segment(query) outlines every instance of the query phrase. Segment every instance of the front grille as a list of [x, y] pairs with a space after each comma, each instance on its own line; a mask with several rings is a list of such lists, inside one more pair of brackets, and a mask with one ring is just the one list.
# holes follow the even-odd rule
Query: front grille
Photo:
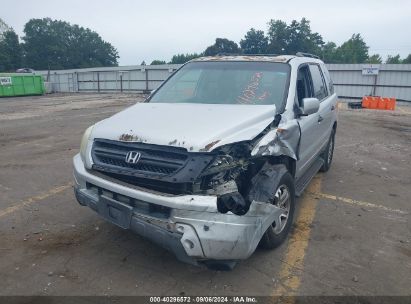
[[[201, 173], [215, 157], [212, 153], [192, 153], [183, 148], [131, 142], [125, 142], [102, 139], [95, 139], [93, 145], [91, 152], [93, 161], [92, 169], [100, 174], [104, 175], [108, 178], [112, 178], [129, 184], [164, 193], [176, 195], [193, 193], [198, 185], [198, 180]], [[135, 151], [141, 153], [141, 157], [136, 164], [131, 164], [126, 162], [126, 154], [131, 151]]]
[[[187, 153], [184, 149], [173, 147], [167, 147], [152, 145], [141, 143], [123, 142], [101, 139], [95, 139], [92, 150], [92, 155], [93, 161], [97, 170], [134, 176], [142, 176], [146, 177], [150, 175], [163, 176], [167, 176], [175, 173], [185, 165], [188, 157]], [[126, 154], [131, 151], [135, 151], [141, 153], [141, 157], [136, 164], [131, 164], [126, 162]]]

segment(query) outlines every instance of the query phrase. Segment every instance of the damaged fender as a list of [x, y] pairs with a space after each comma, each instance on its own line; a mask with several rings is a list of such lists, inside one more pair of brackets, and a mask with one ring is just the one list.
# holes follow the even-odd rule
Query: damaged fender
[[279, 156], [283, 155], [288, 156], [296, 160], [298, 159], [298, 148], [300, 136], [300, 128], [296, 120], [291, 120], [282, 124], [277, 128], [271, 130], [265, 134], [255, 146], [251, 152], [251, 156]]

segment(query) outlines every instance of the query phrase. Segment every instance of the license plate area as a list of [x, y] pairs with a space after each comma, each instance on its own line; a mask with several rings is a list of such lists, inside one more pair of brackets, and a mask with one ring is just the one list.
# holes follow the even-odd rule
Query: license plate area
[[130, 206], [103, 195], [99, 196], [98, 209], [98, 213], [104, 218], [110, 222], [124, 229], [128, 229], [130, 227], [133, 207]]

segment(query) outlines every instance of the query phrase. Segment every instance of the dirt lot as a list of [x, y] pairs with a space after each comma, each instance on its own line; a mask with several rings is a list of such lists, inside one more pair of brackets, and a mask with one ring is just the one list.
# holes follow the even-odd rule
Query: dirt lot
[[0, 99], [0, 295], [257, 295], [411, 295], [411, 227], [410, 223], [411, 165], [411, 107], [402, 107], [393, 112], [340, 109], [336, 148], [333, 166], [328, 173], [318, 175], [311, 183], [304, 196], [298, 200], [298, 214], [291, 237], [282, 247], [274, 251], [257, 250], [251, 258], [238, 264], [232, 272], [213, 271], [180, 263], [170, 254], [140, 237], [103, 221], [94, 212], [77, 204], [72, 191], [72, 157], [78, 152], [81, 136], [86, 127], [142, 99], [139, 95], [84, 95], [8, 98]]

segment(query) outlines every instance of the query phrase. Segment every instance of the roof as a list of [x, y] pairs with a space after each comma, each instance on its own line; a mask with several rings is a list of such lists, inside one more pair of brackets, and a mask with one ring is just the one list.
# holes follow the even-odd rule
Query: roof
[[215, 56], [209, 56], [196, 58], [192, 60], [191, 61], [191, 62], [202, 61], [249, 61], [262, 62], [260, 61], [267, 62], [287, 62], [292, 59], [296, 57], [297, 56], [287, 55], [271, 55], [263, 56], [265, 55], [260, 56], [254, 55], [217, 55]]

